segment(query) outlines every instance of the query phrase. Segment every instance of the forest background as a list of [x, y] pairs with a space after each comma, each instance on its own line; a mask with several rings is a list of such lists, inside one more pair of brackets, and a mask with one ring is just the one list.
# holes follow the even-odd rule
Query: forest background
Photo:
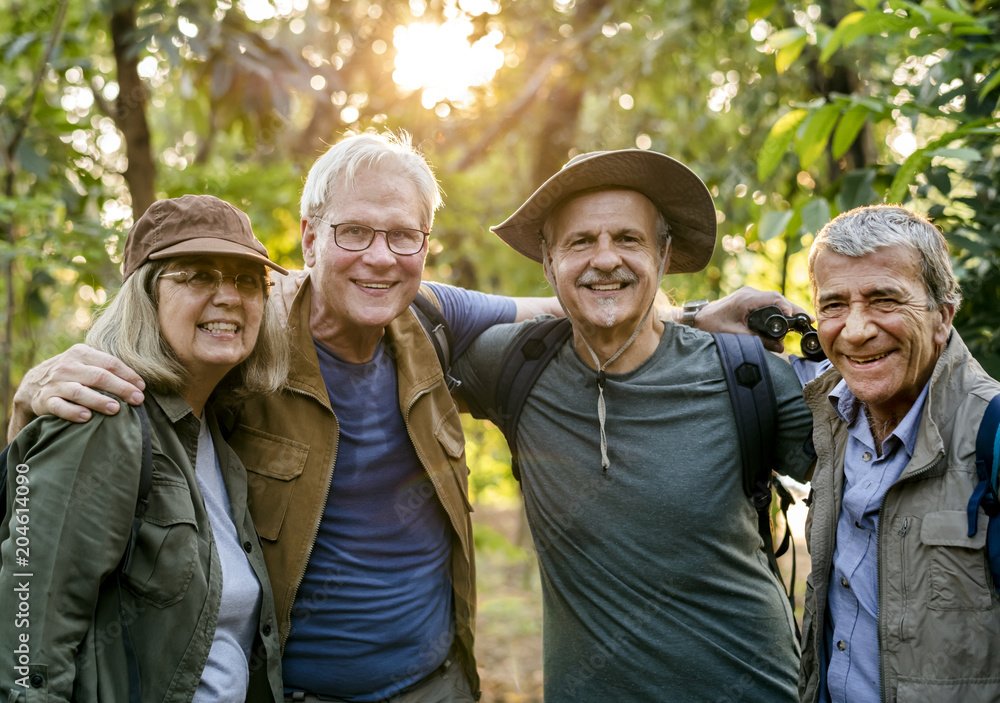
[[[305, 173], [322, 150], [350, 131], [406, 129], [435, 166], [446, 196], [433, 230], [425, 278], [492, 292], [527, 296], [550, 293], [538, 266], [511, 251], [489, 232], [574, 154], [630, 147], [664, 152], [687, 164], [706, 181], [716, 201], [720, 240], [706, 272], [666, 278], [665, 287], [673, 299], [716, 298], [744, 284], [778, 290], [810, 309], [804, 257], [813, 236], [832, 216], [856, 206], [880, 202], [903, 203], [931, 216], [947, 235], [966, 299], [955, 324], [987, 371], [1000, 377], [1000, 109], [1000, 12], [996, 0], [815, 0], [649, 0], [641, 3], [618, 0], [241, 0], [1, 0], [0, 36], [0, 428], [6, 427], [12, 394], [26, 369], [81, 339], [96, 309], [118, 286], [124, 233], [153, 200], [190, 193], [211, 193], [244, 209], [275, 259], [300, 267], [298, 200]], [[467, 423], [473, 499], [486, 508], [518, 500], [503, 439], [494, 428], [471, 420]], [[518, 563], [531, 563], [493, 527], [476, 538]], [[506, 533], [524, 546], [523, 528], [507, 525]]]

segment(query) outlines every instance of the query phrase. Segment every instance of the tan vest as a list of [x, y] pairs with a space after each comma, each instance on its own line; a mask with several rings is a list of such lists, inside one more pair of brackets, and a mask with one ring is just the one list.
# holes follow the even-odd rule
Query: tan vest
[[[325, 507], [335, 465], [339, 431], [321, 373], [309, 325], [311, 286], [307, 272], [295, 272], [280, 279], [270, 299], [286, 322], [292, 343], [291, 368], [285, 390], [274, 396], [253, 398], [242, 408], [229, 441], [248, 469], [248, 505], [259, 533], [275, 601], [282, 646], [287, 641], [293, 603], [304, 574]], [[475, 692], [480, 688], [473, 652], [476, 603], [474, 558], [463, 434], [458, 409], [446, 386], [434, 348], [409, 308], [387, 326], [385, 342], [391, 348], [396, 362], [400, 408], [416, 453], [433, 485], [452, 526], [452, 569], [458, 658]], [[434, 295], [425, 286], [422, 291], [434, 301]]]

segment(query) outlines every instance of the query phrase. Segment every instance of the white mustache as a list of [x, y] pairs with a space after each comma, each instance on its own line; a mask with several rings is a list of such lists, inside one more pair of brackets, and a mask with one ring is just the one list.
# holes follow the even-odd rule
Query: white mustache
[[612, 283], [637, 283], [638, 279], [637, 275], [629, 269], [619, 267], [609, 272], [601, 272], [591, 269], [580, 275], [576, 281], [578, 286], [584, 286], [605, 284]]

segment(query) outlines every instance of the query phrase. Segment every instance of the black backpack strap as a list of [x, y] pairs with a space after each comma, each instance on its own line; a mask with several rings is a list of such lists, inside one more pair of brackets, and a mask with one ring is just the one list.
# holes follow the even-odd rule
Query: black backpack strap
[[453, 335], [444, 316], [438, 306], [419, 291], [410, 307], [433, 345], [444, 375], [447, 386], [450, 392], [454, 392], [461, 383], [450, 374], [450, 367], [454, 345]]
[[122, 597], [121, 572], [129, 567], [134, 550], [142, 520], [148, 506], [148, 497], [151, 490], [153, 470], [152, 459], [151, 433], [148, 415], [144, 404], [135, 407], [141, 423], [142, 445], [142, 459], [136, 507], [128, 543], [119, 568], [116, 573], [118, 577], [119, 613], [123, 646], [126, 658], [130, 703], [141, 703], [141, 681], [137, 657], [129, 628], [130, 617], [126, 613]]
[[979, 481], [972, 493], [968, 506], [968, 537], [974, 537], [978, 531], [978, 512], [980, 505], [989, 518], [987, 530], [987, 552], [995, 589], [1000, 593], [1000, 466], [1000, 393], [990, 401], [978, 430], [976, 444], [976, 468]]
[[568, 318], [549, 318], [525, 327], [516, 338], [503, 357], [495, 391], [495, 396], [501, 423], [500, 428], [507, 440], [512, 455], [512, 471], [516, 480], [520, 481], [520, 472], [516, 442], [516, 431], [520, 415], [527, 397], [542, 372], [568, 337], [572, 334], [572, 326]]
[[[794, 501], [790, 493], [777, 481], [772, 481], [772, 468], [775, 462], [774, 447], [777, 425], [777, 405], [766, 357], [767, 353], [758, 336], [722, 333], [714, 333], [734, 412], [741, 453], [743, 489], [752, 500], [758, 519], [758, 531], [763, 541], [770, 568], [785, 590], [794, 613], [795, 553], [792, 549], [792, 570], [790, 586], [786, 588], [777, 560], [790, 547], [791, 535], [787, 519], [787, 509]], [[777, 551], [774, 546], [771, 530], [772, 487], [778, 493], [780, 509], [785, 518], [785, 535]]]

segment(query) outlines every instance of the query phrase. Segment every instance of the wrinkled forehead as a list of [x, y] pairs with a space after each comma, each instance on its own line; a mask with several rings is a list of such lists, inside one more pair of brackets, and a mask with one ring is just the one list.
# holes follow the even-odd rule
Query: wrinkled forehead
[[634, 231], [655, 234], [658, 211], [647, 197], [636, 191], [619, 187], [609, 186], [582, 191], [567, 198], [555, 206], [545, 222], [543, 232], [546, 237], [559, 236], [567, 232], [580, 231], [589, 231], [595, 228], [605, 228], [612, 231]]

